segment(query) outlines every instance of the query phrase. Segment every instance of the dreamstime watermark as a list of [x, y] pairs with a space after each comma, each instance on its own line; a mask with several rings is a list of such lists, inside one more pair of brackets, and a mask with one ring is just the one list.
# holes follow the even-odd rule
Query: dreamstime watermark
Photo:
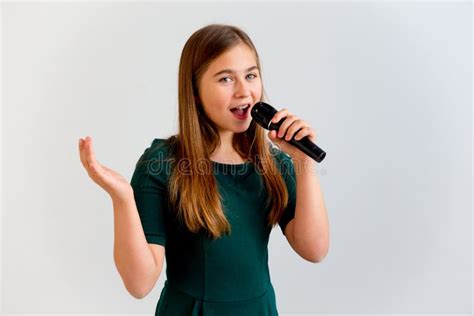
[[[211, 161], [205, 158], [197, 159], [194, 163], [188, 158], [181, 158], [178, 164], [175, 158], [169, 157], [164, 157], [164, 152], [159, 152], [158, 156], [146, 161], [147, 172], [152, 175], [159, 175], [163, 173], [166, 175], [170, 175], [175, 167], [183, 175], [193, 175], [194, 173], [202, 175], [244, 175], [248, 173], [250, 169], [254, 169], [257, 175], [263, 175], [265, 171], [262, 165], [254, 165], [250, 159], [240, 164], [227, 164]], [[270, 149], [272, 157], [277, 157], [279, 153], [286, 156], [287, 159], [279, 158], [274, 159], [280, 164], [280, 171], [285, 177], [302, 173], [318, 173], [316, 162], [310, 159], [303, 161], [290, 159], [292, 158], [285, 153], [276, 149]], [[327, 174], [326, 170], [323, 168], [320, 173], [323, 176]]]

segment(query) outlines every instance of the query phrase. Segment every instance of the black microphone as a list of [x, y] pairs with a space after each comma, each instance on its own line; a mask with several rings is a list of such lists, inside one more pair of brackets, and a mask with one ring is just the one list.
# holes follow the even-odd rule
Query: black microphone
[[[264, 102], [258, 102], [252, 107], [251, 112], [252, 117], [257, 123], [263, 127], [268, 130], [274, 130], [278, 131], [280, 126], [286, 118], [280, 119], [280, 121], [276, 123], [271, 122], [272, 118], [278, 111], [270, 105]], [[321, 162], [326, 156], [326, 152], [321, 149], [308, 138], [308, 136], [306, 136], [297, 141], [293, 138], [287, 142], [296, 147], [303, 152], [313, 159], [317, 162]]]

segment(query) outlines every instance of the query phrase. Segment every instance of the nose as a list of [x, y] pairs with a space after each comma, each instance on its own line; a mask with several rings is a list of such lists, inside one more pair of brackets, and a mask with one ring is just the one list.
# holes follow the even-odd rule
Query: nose
[[236, 85], [236, 97], [246, 97], [250, 95], [251, 94], [250, 85], [250, 84], [243, 80], [238, 80], [238, 82]]

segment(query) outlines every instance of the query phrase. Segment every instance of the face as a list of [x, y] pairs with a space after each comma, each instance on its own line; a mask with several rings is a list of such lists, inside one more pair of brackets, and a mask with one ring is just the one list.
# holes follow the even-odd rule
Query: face
[[[257, 67], [256, 57], [252, 50], [245, 44], [239, 44], [219, 56], [208, 66], [199, 83], [199, 97], [206, 115], [214, 122], [217, 127], [222, 138], [227, 136], [246, 131], [251, 123], [252, 118], [250, 114], [251, 107], [260, 100], [262, 91], [262, 84], [260, 78], [260, 74]], [[231, 111], [231, 109], [244, 104], [250, 104], [250, 106], [245, 112], [237, 111]]]

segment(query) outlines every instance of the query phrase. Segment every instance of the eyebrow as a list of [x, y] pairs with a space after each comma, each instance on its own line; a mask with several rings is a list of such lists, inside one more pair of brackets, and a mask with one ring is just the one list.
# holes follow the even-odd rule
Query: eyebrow
[[[215, 74], [214, 73], [214, 77], [215, 77], [221, 74], [226, 73], [236, 73], [236, 71], [231, 69], [224, 69], [220, 71]], [[258, 68], [257, 66], [253, 66], [251, 67], [246, 70], [247, 72], [255, 69], [259, 69]]]

